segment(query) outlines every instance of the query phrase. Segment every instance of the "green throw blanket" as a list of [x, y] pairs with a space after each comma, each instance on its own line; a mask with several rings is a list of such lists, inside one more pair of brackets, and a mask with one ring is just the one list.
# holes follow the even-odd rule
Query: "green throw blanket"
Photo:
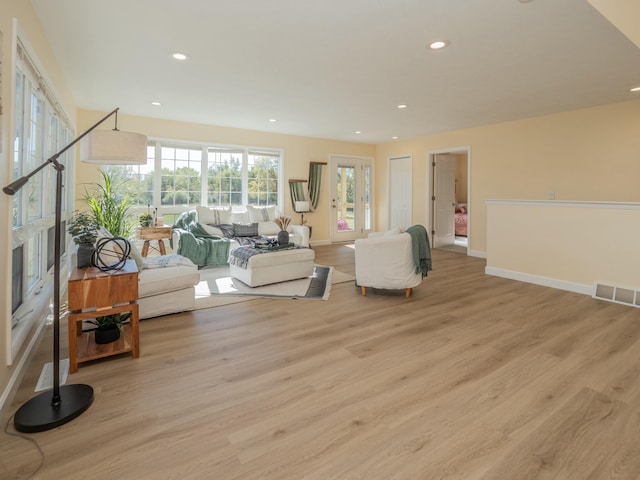
[[178, 233], [180, 237], [177, 253], [188, 258], [198, 266], [212, 265], [219, 266], [228, 264], [228, 260], [230, 240], [222, 237], [210, 235], [200, 224], [196, 222], [196, 211], [189, 211], [180, 215], [173, 227]]
[[414, 225], [404, 230], [411, 236], [414, 262], [416, 266], [416, 273], [421, 273], [423, 278], [426, 277], [428, 272], [432, 270], [432, 264], [430, 248], [427, 232], [424, 226], [420, 225]]

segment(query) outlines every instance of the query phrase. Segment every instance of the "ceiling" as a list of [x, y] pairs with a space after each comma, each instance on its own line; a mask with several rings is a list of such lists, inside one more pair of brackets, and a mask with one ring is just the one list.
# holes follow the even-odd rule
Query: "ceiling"
[[[280, 133], [371, 143], [381, 143], [411, 137], [640, 98], [628, 89], [640, 85], [640, 49], [584, 0], [264, 0], [31, 0], [79, 108], [106, 112], [120, 106], [120, 113]], [[443, 39], [451, 44], [436, 52], [427, 48], [430, 42]], [[179, 63], [169, 55], [179, 50], [191, 58]]]

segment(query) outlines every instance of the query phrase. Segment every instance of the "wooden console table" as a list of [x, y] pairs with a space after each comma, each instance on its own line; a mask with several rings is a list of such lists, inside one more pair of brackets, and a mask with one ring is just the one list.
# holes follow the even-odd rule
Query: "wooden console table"
[[[128, 352], [135, 358], [139, 358], [139, 316], [137, 300], [138, 296], [138, 271], [134, 260], [128, 260], [123, 269], [110, 272], [104, 272], [94, 267], [83, 269], [75, 268], [69, 277], [68, 296], [69, 311], [68, 324], [69, 350], [69, 373], [77, 372], [79, 363]], [[125, 312], [131, 312], [130, 322], [123, 326], [120, 339], [113, 343], [100, 345], [95, 343], [93, 331], [83, 332], [82, 321], [102, 316]]]
[[139, 238], [145, 241], [141, 253], [143, 257], [147, 256], [151, 240], [157, 240], [158, 244], [158, 248], [161, 255], [166, 255], [166, 251], [163, 239], [171, 239], [172, 226], [158, 226], [154, 227], [140, 227], [139, 232]]

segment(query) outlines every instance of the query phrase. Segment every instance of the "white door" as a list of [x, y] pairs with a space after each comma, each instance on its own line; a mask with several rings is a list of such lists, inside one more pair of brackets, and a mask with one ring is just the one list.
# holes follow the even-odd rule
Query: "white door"
[[373, 158], [330, 156], [331, 198], [331, 242], [338, 242], [352, 241], [358, 238], [366, 237], [371, 230], [373, 201], [372, 194], [373, 166]]
[[412, 224], [412, 156], [404, 156], [402, 157], [393, 157], [389, 159], [389, 229], [397, 227], [406, 228]]
[[434, 183], [434, 200], [433, 241], [434, 247], [438, 247], [455, 244], [455, 188], [456, 160], [453, 155], [443, 154], [438, 154], [433, 157], [435, 162], [432, 164]]

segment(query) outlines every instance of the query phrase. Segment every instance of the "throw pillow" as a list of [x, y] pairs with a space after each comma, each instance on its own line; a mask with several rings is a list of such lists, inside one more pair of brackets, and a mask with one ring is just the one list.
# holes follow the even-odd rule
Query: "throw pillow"
[[277, 235], [280, 229], [276, 223], [272, 221], [266, 222], [258, 222], [258, 235]]
[[196, 209], [199, 223], [204, 224], [216, 225], [223, 224], [231, 224], [231, 206], [223, 207], [212, 207], [196, 206]]
[[251, 205], [247, 205], [246, 208], [249, 214], [249, 218], [250, 222], [255, 223], [265, 222], [272, 221], [276, 218], [276, 206], [257, 207]]
[[[116, 263], [122, 256], [125, 248], [123, 244], [122, 246], [117, 242], [115, 242], [110, 244], [108, 248], [104, 248], [101, 253], [101, 259], [108, 264], [111, 262]], [[143, 258], [139, 251], [133, 242], [129, 241], [130, 249], [129, 254], [129, 258], [134, 260], [140, 272], [144, 267], [143, 264]], [[101, 240], [105, 238], [115, 238], [105, 227], [101, 226], [98, 229], [96, 244]]]
[[234, 233], [236, 237], [250, 237], [258, 235], [258, 223], [252, 223], [250, 224], [233, 224]]
[[131, 242], [130, 243], [130, 258], [134, 260], [137, 266], [138, 270], [138, 271], [142, 271], [144, 268], [143, 258], [139, 250], [133, 241]]

